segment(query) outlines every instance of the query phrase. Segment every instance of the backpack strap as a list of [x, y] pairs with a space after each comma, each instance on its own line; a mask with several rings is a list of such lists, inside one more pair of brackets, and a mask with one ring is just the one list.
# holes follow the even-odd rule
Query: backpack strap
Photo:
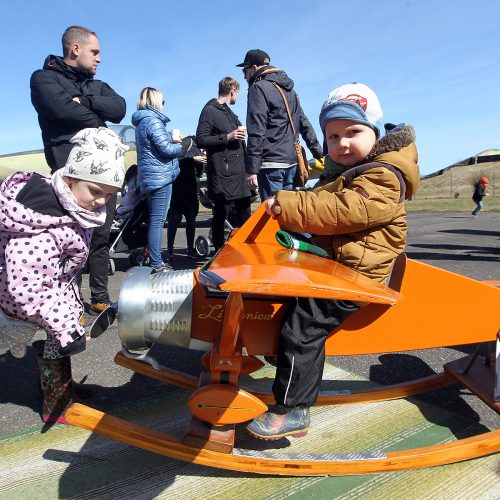
[[279, 85], [274, 82], [271, 82], [275, 87], [281, 95], [288, 115], [289, 120], [292, 130], [295, 142], [298, 142], [298, 138], [294, 124], [286, 97], [283, 91], [279, 86]]
[[[294, 142], [298, 144], [300, 141], [294, 125], [288, 102], [284, 93], [280, 86], [275, 82], [271, 82], [281, 95], [286, 109], [289, 120], [291, 126], [294, 139]], [[263, 77], [263, 76], [267, 74], [276, 72], [281, 70], [275, 68], [268, 68], [261, 73], [255, 81], [260, 81]], [[298, 101], [298, 96], [296, 96], [296, 97]]]
[[272, 67], [274, 68], [269, 68], [261, 72], [256, 80], [255, 80], [256, 82], [261, 80], [262, 79], [264, 75], [271, 73], [281, 71], [277, 68]]
[[400, 171], [395, 167], [393, 165], [381, 162], [372, 162], [365, 164], [354, 167], [348, 170], [341, 174], [344, 178], [347, 185], [351, 183], [355, 178], [361, 175], [365, 172], [372, 169], [381, 167], [385, 168], [395, 174], [400, 184], [400, 194], [399, 203], [401, 203], [405, 200], [406, 188], [406, 184]]

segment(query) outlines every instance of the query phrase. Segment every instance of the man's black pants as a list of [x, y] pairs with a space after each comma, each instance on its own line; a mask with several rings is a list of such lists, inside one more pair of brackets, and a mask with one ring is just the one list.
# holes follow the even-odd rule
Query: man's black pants
[[277, 370], [273, 386], [273, 392], [277, 403], [287, 407], [306, 407], [313, 406], [318, 398], [325, 360], [325, 342], [331, 331], [339, 325], [351, 314], [359, 308], [350, 302], [344, 301], [307, 298], [295, 298], [292, 302], [281, 329], [278, 353]]
[[211, 227], [212, 233], [212, 241], [215, 248], [217, 250], [222, 247], [225, 241], [224, 232], [225, 226], [224, 222], [228, 217], [231, 209], [231, 222], [234, 227], [240, 227], [251, 215], [251, 197], [245, 197], [228, 201], [220, 199], [216, 199], [214, 202], [213, 215]]
[[117, 197], [115, 193], [106, 204], [107, 215], [105, 224], [94, 229], [91, 241], [88, 260], [89, 276], [89, 283], [91, 294], [91, 303], [110, 302], [108, 290], [108, 277], [110, 238], [110, 231], [113, 221], [116, 208]]

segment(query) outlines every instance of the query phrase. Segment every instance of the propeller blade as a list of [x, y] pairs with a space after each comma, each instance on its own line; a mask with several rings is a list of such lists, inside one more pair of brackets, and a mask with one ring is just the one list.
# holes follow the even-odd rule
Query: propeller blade
[[90, 338], [96, 338], [103, 334], [114, 322], [117, 314], [118, 306], [118, 302], [115, 302], [103, 311], [101, 312], [92, 325], [90, 331]]

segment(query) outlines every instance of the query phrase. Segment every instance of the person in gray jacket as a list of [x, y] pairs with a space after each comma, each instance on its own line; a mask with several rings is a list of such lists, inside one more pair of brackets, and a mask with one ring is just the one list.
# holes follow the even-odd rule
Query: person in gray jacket
[[[312, 126], [303, 111], [294, 88], [294, 83], [285, 72], [269, 65], [271, 57], [265, 52], [258, 49], [248, 50], [243, 62], [237, 65], [243, 69], [244, 77], [249, 83], [246, 125], [248, 133], [246, 171], [250, 189], [258, 190], [263, 201], [279, 190], [292, 190], [297, 166], [297, 159], [294, 143], [299, 140], [299, 132], [314, 157], [319, 160], [323, 158], [323, 151]], [[294, 136], [284, 101], [278, 87], [283, 91], [298, 135]]]

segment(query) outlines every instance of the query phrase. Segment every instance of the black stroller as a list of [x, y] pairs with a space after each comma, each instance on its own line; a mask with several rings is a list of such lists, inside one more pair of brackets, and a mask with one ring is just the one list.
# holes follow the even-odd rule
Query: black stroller
[[149, 210], [146, 198], [142, 198], [138, 187], [137, 172], [137, 167], [132, 165], [127, 172], [126, 184], [123, 197], [115, 215], [115, 220], [110, 232], [110, 245], [109, 274], [114, 274], [115, 270], [115, 264], [112, 257], [113, 254], [129, 252], [129, 259], [132, 266], [140, 266], [148, 264], [149, 258], [147, 247], [147, 243], [149, 216]]

